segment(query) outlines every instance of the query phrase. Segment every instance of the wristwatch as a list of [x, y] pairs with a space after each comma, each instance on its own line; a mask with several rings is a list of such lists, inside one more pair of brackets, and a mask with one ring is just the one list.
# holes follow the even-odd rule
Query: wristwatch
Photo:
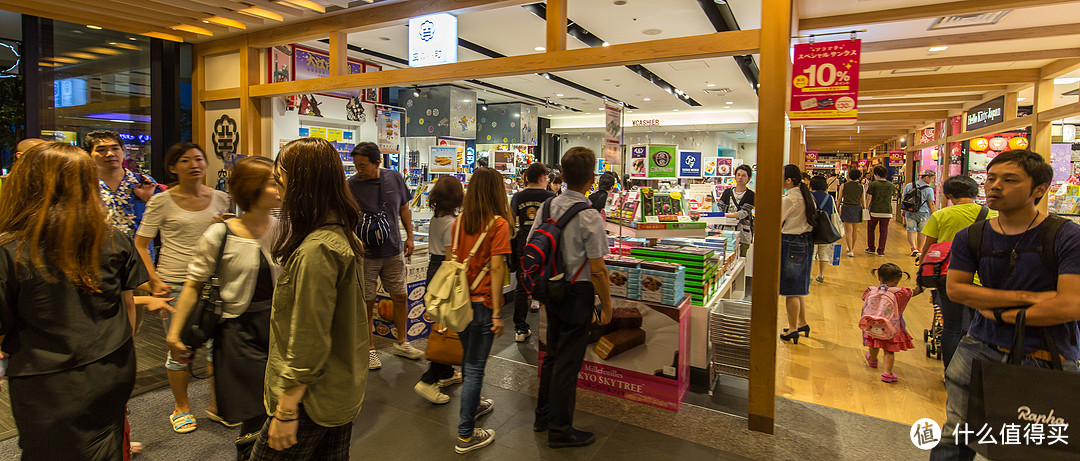
[[278, 420], [284, 422], [293, 421], [299, 418], [298, 411], [286, 411], [279, 408], [275, 413], [273, 417]]

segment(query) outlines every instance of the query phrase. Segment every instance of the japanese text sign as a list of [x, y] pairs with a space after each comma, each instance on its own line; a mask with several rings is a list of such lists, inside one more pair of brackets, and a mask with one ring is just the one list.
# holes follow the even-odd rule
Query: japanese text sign
[[458, 22], [455, 16], [445, 13], [439, 13], [410, 19], [409, 24], [409, 66], [414, 67], [452, 63], [457, 62], [458, 34]]
[[791, 120], [824, 120], [857, 119], [858, 86], [861, 45], [861, 40], [842, 40], [831, 42], [808, 44], [795, 44], [791, 96], [789, 111]]

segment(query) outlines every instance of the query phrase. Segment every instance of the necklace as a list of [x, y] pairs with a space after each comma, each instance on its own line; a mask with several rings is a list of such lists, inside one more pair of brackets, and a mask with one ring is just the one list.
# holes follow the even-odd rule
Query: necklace
[[[1009, 255], [1009, 268], [1006, 277], [1010, 276], [1015, 268], [1016, 263], [1018, 258], [1018, 254], [1016, 250], [1019, 244], [1022, 239], [1022, 235], [1032, 228], [1035, 222], [1041, 214], [1041, 212], [1037, 211], [1036, 215], [1025, 229], [1024, 231], [1017, 235], [1017, 240], [1013, 245]], [[1001, 230], [1002, 235], [1009, 237], [1005, 232], [1004, 227], [1000, 224], [1000, 216], [997, 220], [998, 226]]]

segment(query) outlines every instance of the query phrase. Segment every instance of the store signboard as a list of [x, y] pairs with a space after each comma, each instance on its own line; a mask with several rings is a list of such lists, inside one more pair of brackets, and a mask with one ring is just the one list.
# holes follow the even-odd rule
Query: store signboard
[[967, 112], [967, 130], [971, 130], [980, 128], [1005, 121], [1004, 105], [1005, 106], [1004, 96], [1001, 96], [974, 107]]
[[645, 145], [631, 146], [630, 161], [631, 168], [630, 176], [633, 178], [643, 178], [647, 177], [646, 169], [647, 155], [647, 149]]
[[448, 174], [457, 173], [457, 154], [458, 156], [457, 147], [451, 146], [430, 146], [430, 164], [429, 171], [433, 174]]
[[409, 19], [409, 66], [414, 67], [437, 65], [457, 62], [458, 34], [458, 22], [456, 17], [447, 13], [428, 15]]
[[861, 48], [861, 39], [795, 45], [789, 115], [792, 120], [853, 120], [857, 118], [858, 85]]
[[677, 146], [671, 145], [660, 145], [652, 144], [648, 146], [647, 177], [651, 179], [657, 179], [676, 178], [678, 165], [677, 152]]
[[895, 166], [905, 165], [905, 154], [903, 150], [894, 150], [889, 152], [890, 165]]
[[698, 151], [680, 151], [678, 153], [679, 160], [678, 175], [679, 178], [702, 178], [703, 161], [702, 152]]

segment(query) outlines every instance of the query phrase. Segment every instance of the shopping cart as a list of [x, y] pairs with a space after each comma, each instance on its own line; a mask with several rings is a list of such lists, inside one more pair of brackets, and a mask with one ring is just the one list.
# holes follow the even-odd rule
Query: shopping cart
[[[926, 358], [934, 358], [940, 360], [942, 359], [941, 344], [941, 336], [943, 328], [941, 309], [940, 305], [932, 300], [933, 312], [933, 317], [930, 329], [924, 329], [924, 338], [926, 354]], [[936, 299], [934, 296], [930, 299]]]
[[745, 378], [749, 377], [750, 333], [751, 303], [746, 301], [722, 300], [709, 312], [708, 323], [709, 390], [711, 396], [716, 383], [717, 375], [723, 374]]

